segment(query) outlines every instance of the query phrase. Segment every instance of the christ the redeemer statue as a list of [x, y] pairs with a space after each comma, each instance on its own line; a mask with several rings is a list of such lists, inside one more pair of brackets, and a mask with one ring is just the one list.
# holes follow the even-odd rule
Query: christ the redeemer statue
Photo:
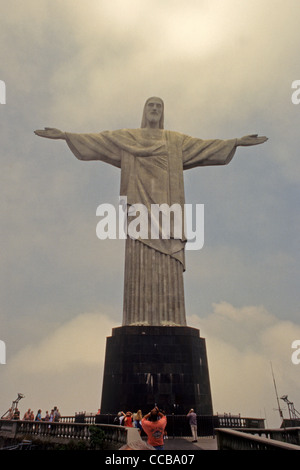
[[[249, 146], [264, 143], [268, 138], [254, 135], [226, 140], [204, 140], [173, 131], [164, 130], [164, 102], [159, 98], [153, 97], [146, 100], [140, 129], [125, 129], [95, 133], [71, 133], [52, 128], [34, 131], [37, 135], [52, 139], [63, 139], [77, 158], [85, 161], [98, 160], [108, 163], [121, 169], [121, 180], [120, 195], [127, 197], [127, 207], [137, 204], [143, 204], [150, 211], [151, 205], [178, 204], [184, 209], [184, 193], [183, 170], [200, 166], [229, 164], [238, 146]], [[123, 325], [149, 325], [182, 326], [186, 325], [183, 279], [183, 273], [185, 269], [185, 258], [184, 254], [186, 239], [183, 230], [180, 238], [173, 237], [153, 239], [151, 237], [134, 239], [127, 235], [126, 244], [124, 284]]]

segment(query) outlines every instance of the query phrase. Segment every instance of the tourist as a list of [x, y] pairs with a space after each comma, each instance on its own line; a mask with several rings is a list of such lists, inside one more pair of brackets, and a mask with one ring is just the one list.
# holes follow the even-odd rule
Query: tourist
[[125, 413], [122, 411], [121, 410], [118, 414], [119, 425], [124, 425], [124, 423]]
[[28, 421], [29, 419], [30, 421], [31, 409], [28, 409], [27, 412], [25, 412], [23, 419], [24, 420]]
[[187, 415], [189, 422], [190, 427], [192, 435], [192, 442], [197, 442], [197, 416], [193, 409], [191, 409], [188, 413]]
[[125, 416], [125, 413], [123, 411], [119, 411], [117, 415], [114, 419], [114, 424], [119, 425], [123, 425], [123, 421]]
[[19, 412], [18, 408], [15, 408], [13, 415], [13, 418], [11, 419], [15, 420], [19, 420], [20, 418], [20, 410]]
[[59, 422], [61, 415], [57, 407], [58, 406], [54, 406], [53, 419], [54, 422]]
[[125, 416], [124, 419], [124, 426], [129, 427], [133, 427], [133, 422], [132, 413], [129, 411], [128, 411]]
[[47, 410], [44, 418], [44, 421], [49, 421], [50, 420], [50, 416], [48, 411]]
[[142, 419], [142, 411], [140, 410], [138, 410], [137, 413], [134, 414], [133, 419], [134, 423], [134, 427], [138, 428], [138, 429], [141, 434], [142, 427], [141, 423]]
[[164, 446], [164, 434], [167, 423], [167, 419], [165, 415], [159, 410], [157, 406], [148, 413], [148, 414], [143, 417], [142, 422], [142, 427], [147, 435], [147, 440], [148, 444], [155, 448], [157, 450], [163, 450]]

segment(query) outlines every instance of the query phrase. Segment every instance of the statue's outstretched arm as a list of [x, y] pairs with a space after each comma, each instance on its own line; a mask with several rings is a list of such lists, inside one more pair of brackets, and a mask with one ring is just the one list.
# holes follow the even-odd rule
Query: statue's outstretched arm
[[237, 146], [249, 146], [262, 144], [268, 140], [268, 138], [264, 136], [259, 136], [256, 134], [251, 134], [253, 135], [248, 135], [237, 139]]
[[41, 137], [52, 139], [60, 139], [65, 141], [74, 155], [80, 160], [85, 161], [89, 161], [98, 160], [103, 161], [119, 168], [121, 168], [121, 158], [122, 152], [121, 148], [116, 145], [106, 136], [107, 132], [99, 133], [78, 133], [62, 132], [60, 129], [46, 127], [42, 130], [35, 130], [34, 133]]
[[61, 139], [66, 140], [66, 136], [64, 132], [60, 131], [60, 130], [55, 128], [51, 128], [45, 127], [44, 130], [38, 130], [34, 131], [35, 134], [41, 137], [43, 137], [53, 139]]

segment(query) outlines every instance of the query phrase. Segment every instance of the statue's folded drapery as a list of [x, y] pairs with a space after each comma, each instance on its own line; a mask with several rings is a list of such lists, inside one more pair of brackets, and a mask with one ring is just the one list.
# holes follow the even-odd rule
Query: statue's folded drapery
[[[66, 133], [66, 140], [70, 149], [79, 160], [100, 160], [120, 168], [121, 172], [120, 196], [126, 196], [128, 207], [137, 204], [143, 204], [148, 210], [149, 218], [151, 214], [151, 205], [168, 204], [169, 208], [174, 204], [180, 204], [184, 219], [184, 194], [183, 171], [197, 166], [222, 165], [229, 163], [234, 155], [236, 147], [236, 139], [224, 140], [202, 140], [172, 131], [146, 128], [142, 129], [125, 129], [113, 131], [106, 131], [96, 134], [82, 134]], [[152, 239], [150, 232], [147, 237], [136, 240], [126, 239], [123, 324], [128, 325], [136, 324], [161, 325], [186, 325], [184, 301], [183, 274], [185, 268], [184, 249], [186, 241], [184, 230], [184, 222], [180, 236], [175, 237], [171, 226], [170, 239]], [[152, 224], [149, 220], [149, 230]]]

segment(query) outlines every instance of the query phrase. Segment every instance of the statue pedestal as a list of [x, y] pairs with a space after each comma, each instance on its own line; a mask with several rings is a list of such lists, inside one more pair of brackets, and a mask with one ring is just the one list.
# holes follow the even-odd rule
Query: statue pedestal
[[156, 404], [167, 413], [185, 414], [193, 407], [198, 415], [213, 415], [205, 339], [200, 337], [199, 330], [190, 327], [152, 326], [124, 326], [112, 329], [112, 336], [107, 338], [101, 407], [101, 414], [116, 414], [119, 410], [136, 412], [140, 408], [144, 414], [151, 410]]

